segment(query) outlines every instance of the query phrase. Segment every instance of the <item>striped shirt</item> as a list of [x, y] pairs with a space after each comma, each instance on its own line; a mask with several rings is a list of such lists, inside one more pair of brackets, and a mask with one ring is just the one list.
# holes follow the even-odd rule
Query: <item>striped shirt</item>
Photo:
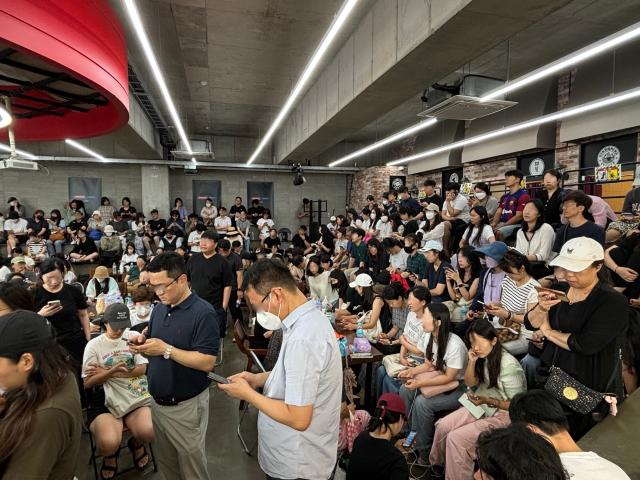
[[400, 331], [397, 336], [399, 338], [400, 334], [403, 332], [407, 321], [407, 317], [409, 312], [408, 307], [404, 307], [402, 308], [392, 308], [392, 324], [398, 327]]
[[505, 276], [502, 282], [502, 293], [500, 303], [506, 310], [515, 314], [524, 314], [527, 310], [527, 303], [536, 303], [538, 300], [538, 293], [534, 287], [540, 285], [535, 279], [531, 278], [528, 282], [521, 286], [518, 286], [509, 276]]
[[47, 248], [46, 244], [44, 240], [36, 241], [29, 240], [26, 244], [30, 256], [47, 255]]

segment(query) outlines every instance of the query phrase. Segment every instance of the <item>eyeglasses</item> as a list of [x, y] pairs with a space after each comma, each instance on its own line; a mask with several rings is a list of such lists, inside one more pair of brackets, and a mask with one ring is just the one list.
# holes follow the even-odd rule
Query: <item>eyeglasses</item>
[[167, 288], [169, 287], [177, 281], [180, 277], [181, 276], [178, 276], [169, 283], [165, 285], [149, 285], [150, 287], [155, 293], [160, 294], [164, 294]]

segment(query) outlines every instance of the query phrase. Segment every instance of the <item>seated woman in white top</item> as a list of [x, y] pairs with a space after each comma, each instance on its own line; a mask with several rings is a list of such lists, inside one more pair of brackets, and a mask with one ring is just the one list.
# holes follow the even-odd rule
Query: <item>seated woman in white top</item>
[[529, 261], [534, 261], [547, 262], [551, 260], [552, 254], [552, 250], [555, 238], [555, 232], [552, 226], [544, 222], [543, 214], [544, 210], [544, 205], [541, 200], [537, 199], [529, 201], [524, 207], [522, 227], [517, 233], [516, 250], [526, 256]]
[[[529, 273], [529, 262], [523, 254], [512, 249], [506, 252], [498, 266], [507, 274], [502, 282], [502, 292], [499, 304], [486, 304], [486, 311], [494, 319], [493, 324], [500, 331], [506, 329], [513, 334], [513, 331], [520, 332], [518, 338], [502, 343], [503, 347], [513, 355], [519, 355], [527, 353], [530, 340], [533, 336], [534, 332], [525, 328], [523, 324], [525, 315], [530, 309], [534, 308], [538, 301], [538, 293], [534, 288], [541, 285]], [[506, 336], [506, 331], [501, 333]]]
[[445, 222], [443, 222], [438, 205], [431, 203], [426, 207], [425, 216], [425, 221], [420, 224], [419, 228], [420, 228], [419, 232], [422, 232], [422, 247], [428, 240], [434, 240], [443, 243], [443, 238], [445, 234]]
[[266, 239], [269, 235], [269, 230], [274, 227], [274, 222], [271, 218], [271, 213], [267, 210], [265, 210], [262, 218], [258, 219], [257, 224], [259, 231], [259, 238], [262, 240]]
[[376, 225], [377, 232], [377, 237], [381, 242], [386, 238], [390, 237], [392, 233], [392, 225], [387, 214], [382, 214], [379, 221]]
[[461, 248], [468, 245], [474, 248], [477, 248], [485, 246], [495, 242], [495, 236], [491, 225], [491, 221], [485, 208], [481, 206], [475, 206], [470, 209], [470, 220], [469, 225], [464, 232], [459, 245]]
[[324, 302], [325, 297], [330, 302], [334, 302], [337, 298], [337, 292], [333, 291], [332, 286], [329, 279], [330, 271], [323, 269], [319, 257], [313, 256], [307, 261], [307, 281], [309, 288], [311, 298], [317, 298]]

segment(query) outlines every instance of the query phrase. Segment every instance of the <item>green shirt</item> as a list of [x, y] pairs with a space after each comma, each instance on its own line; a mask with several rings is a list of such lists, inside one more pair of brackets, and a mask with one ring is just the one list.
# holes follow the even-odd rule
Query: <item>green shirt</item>
[[354, 266], [359, 266], [362, 262], [366, 262], [368, 259], [368, 250], [367, 245], [362, 241], [359, 246], [352, 242], [351, 255], [354, 260]]

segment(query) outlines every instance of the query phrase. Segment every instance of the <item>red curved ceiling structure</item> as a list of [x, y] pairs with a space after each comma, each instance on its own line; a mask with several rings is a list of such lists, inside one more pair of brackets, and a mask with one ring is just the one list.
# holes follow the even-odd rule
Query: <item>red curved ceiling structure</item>
[[118, 17], [105, 0], [12, 0], [0, 2], [0, 95], [10, 95], [12, 102], [16, 140], [37, 141], [90, 137], [108, 133], [128, 122], [129, 102], [126, 41]]

